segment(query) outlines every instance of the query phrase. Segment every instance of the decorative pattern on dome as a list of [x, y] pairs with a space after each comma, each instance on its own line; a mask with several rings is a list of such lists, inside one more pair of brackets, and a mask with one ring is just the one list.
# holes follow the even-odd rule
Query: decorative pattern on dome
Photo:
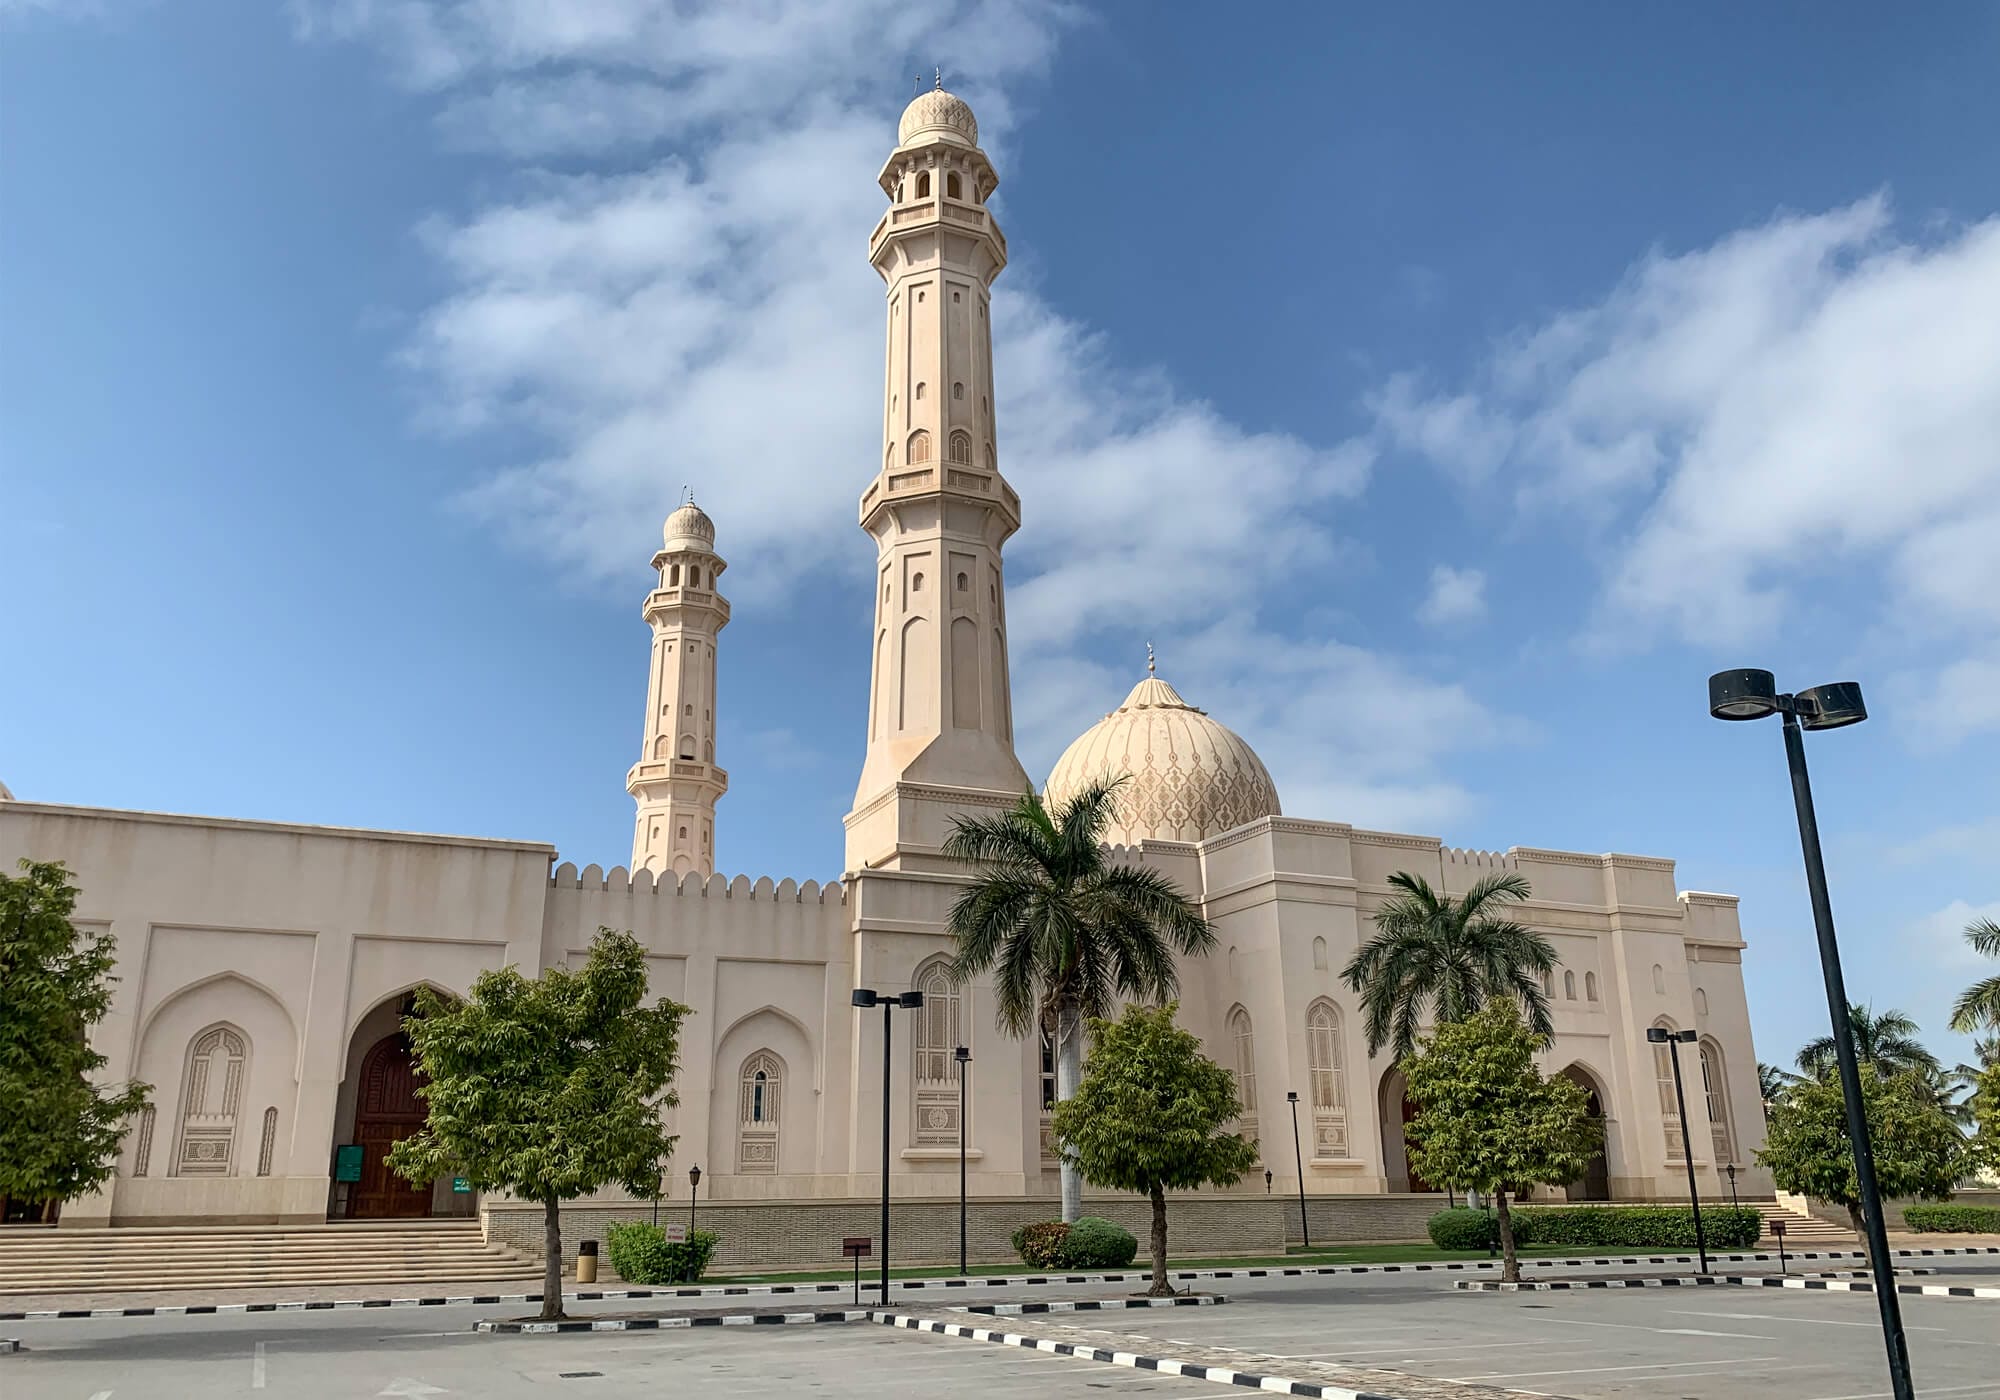
[[901, 117], [898, 138], [899, 145], [908, 145], [917, 134], [928, 131], [955, 137], [974, 147], [979, 143], [977, 121], [969, 107], [962, 99], [940, 88], [922, 93], [908, 105]]
[[667, 517], [663, 533], [667, 548], [712, 548], [715, 536], [714, 521], [690, 499]]
[[1279, 799], [1268, 771], [1249, 745], [1238, 735], [1187, 702], [1166, 682], [1151, 674], [1137, 684], [1121, 706], [1071, 744], [1058, 761], [1046, 785], [1045, 800], [1058, 805], [1094, 779], [1130, 775], [1117, 795], [1115, 816], [1105, 838], [1113, 844], [1132, 845], [1143, 839], [1199, 841], [1263, 817], [1280, 815]]

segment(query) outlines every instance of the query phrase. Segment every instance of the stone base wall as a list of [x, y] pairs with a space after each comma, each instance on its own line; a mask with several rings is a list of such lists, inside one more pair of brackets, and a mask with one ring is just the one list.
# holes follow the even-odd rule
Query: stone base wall
[[[1810, 1198], [1810, 1211], [1813, 1217], [1851, 1229], [1851, 1218], [1845, 1206], [1817, 1198]], [[1903, 1214], [1905, 1206], [1942, 1203], [1922, 1201], [1914, 1198], [1895, 1198], [1884, 1202], [1884, 1224], [1886, 1229], [1896, 1231], [1908, 1229]], [[1992, 1190], [1967, 1190], [1954, 1192], [1948, 1204], [2000, 1207], [2000, 1189]], [[1939, 1235], [1940, 1243], [1947, 1242], [1947, 1236]], [[1805, 1199], [1794, 1196], [1791, 1201]]]
[[[851, 1199], [842, 1201], [701, 1203], [695, 1213], [695, 1224], [720, 1236], [714, 1271], [839, 1269], [848, 1264], [840, 1252], [843, 1237], [879, 1235], [880, 1200]], [[1281, 1256], [1298, 1231], [1297, 1198], [1176, 1195], [1169, 1200], [1169, 1248], [1174, 1257]], [[1424, 1239], [1423, 1221], [1441, 1205], [1441, 1197], [1309, 1197], [1315, 1242]], [[892, 1265], [955, 1265], [958, 1254], [958, 1202], [918, 1199], [892, 1202]], [[1010, 1236], [1022, 1224], [1059, 1217], [1057, 1198], [974, 1199], [968, 1209], [968, 1254], [974, 1264], [1017, 1263]], [[563, 1208], [563, 1249], [572, 1262], [583, 1239], [603, 1240], [610, 1224], [654, 1219], [650, 1203], [581, 1203]], [[544, 1224], [539, 1206], [496, 1200], [483, 1208], [488, 1240], [540, 1257]], [[1143, 1257], [1150, 1227], [1150, 1207], [1142, 1197], [1086, 1198], [1085, 1213], [1112, 1219], [1137, 1235]], [[661, 1203], [661, 1223], [687, 1223], [688, 1206]], [[878, 1252], [864, 1261], [863, 1274], [881, 1267]]]

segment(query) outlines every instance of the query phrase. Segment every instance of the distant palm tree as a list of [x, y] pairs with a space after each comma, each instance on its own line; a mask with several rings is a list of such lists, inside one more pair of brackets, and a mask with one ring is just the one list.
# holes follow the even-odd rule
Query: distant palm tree
[[[1050, 1016], [1055, 1025], [1057, 1098], [1069, 1100], [1079, 1083], [1083, 1019], [1113, 1017], [1118, 997], [1166, 1002], [1179, 990], [1174, 956], [1206, 954], [1215, 947], [1215, 934], [1194, 905], [1163, 875], [1142, 868], [1110, 863], [1103, 840], [1121, 780], [1091, 783], [1052, 813], [1032, 790], [998, 816], [956, 819], [943, 853], [976, 868], [972, 883], [955, 899], [947, 926], [958, 942], [952, 972], [961, 981], [993, 969], [998, 1021], [1012, 1035], [1025, 1036]], [[1082, 1181], [1067, 1153], [1061, 1161], [1063, 1220], [1074, 1222], [1080, 1213]]]
[[1501, 915], [1504, 908], [1530, 896], [1529, 882], [1517, 872], [1485, 876], [1457, 900], [1433, 890], [1421, 876], [1397, 871], [1388, 883], [1402, 892], [1373, 914], [1377, 932], [1357, 950], [1343, 971], [1344, 982], [1360, 996], [1371, 1055], [1389, 1043], [1399, 1061], [1413, 1053], [1419, 1028], [1428, 1016], [1435, 1024], [1467, 1020], [1493, 999], [1510, 999], [1522, 1006], [1531, 1029], [1546, 1039], [1553, 1030], [1543, 979], [1557, 965], [1555, 950], [1547, 938]]
[[[1913, 1074], [1923, 1078], [1940, 1069], [1939, 1061], [1916, 1039], [1920, 1026], [1904, 1012], [1892, 1009], [1876, 1015], [1869, 1006], [1849, 1004], [1849, 1020], [1857, 1062], [1876, 1065], [1884, 1077]], [[1838, 1064], [1832, 1035], [1812, 1039], [1799, 1051], [1795, 1061], [1802, 1073], [1821, 1080], [1832, 1076]]]
[[1759, 1075], [1761, 1096], [1767, 1110], [1782, 1101], [1791, 1086], [1799, 1081], [1799, 1076], [1774, 1065], [1759, 1061], [1757, 1066]]
[[[1955, 1003], [1949, 1025], [1954, 1032], [1970, 1033], [1983, 1028], [2000, 1029], [2000, 973], [1976, 982], [1962, 993]], [[1981, 919], [1967, 926], [1964, 931], [1965, 941], [1979, 954], [2000, 959], [2000, 925], [1989, 919]]]

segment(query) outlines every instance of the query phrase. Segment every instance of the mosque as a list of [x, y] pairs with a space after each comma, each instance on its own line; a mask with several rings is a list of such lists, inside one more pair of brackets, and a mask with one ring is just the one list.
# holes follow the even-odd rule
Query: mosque
[[[878, 180], [888, 204], [867, 245], [888, 292], [880, 469], [860, 492], [859, 521], [877, 549], [869, 727], [837, 881], [730, 877], [714, 871], [715, 821], [725, 793], [722, 636], [730, 617], [716, 523], [690, 501], [668, 517], [642, 612], [651, 634], [641, 749], [625, 780], [636, 810], [630, 867], [579, 869], [544, 843], [0, 801], [0, 861], [65, 860], [81, 885], [78, 922], [117, 937], [115, 1008], [95, 1031], [110, 1077], [155, 1086], [105, 1189], [63, 1205], [62, 1225], [291, 1222], [487, 1213], [509, 1204], [401, 1182], [383, 1166], [388, 1147], [423, 1121], [398, 1018], [420, 984], [462, 994], [482, 970], [578, 963], [599, 926], [632, 931], [647, 949], [652, 987], [690, 1006], [675, 1122], [680, 1160], [704, 1166], [703, 1196], [718, 1202], [857, 1202], [880, 1191], [882, 1114], [887, 1113], [897, 1197], [957, 1197], [962, 1140], [974, 1198], [1053, 1200], [1051, 1046], [997, 1030], [990, 984], [950, 982], [945, 915], [964, 875], [940, 854], [954, 816], [1009, 806], [1030, 783], [1013, 749], [1003, 550], [1023, 507], [1001, 470], [988, 305], [1008, 247], [988, 203], [999, 181], [967, 104], [940, 88], [910, 103]], [[1338, 979], [1401, 870], [1455, 893], [1496, 870], [1520, 871], [1534, 889], [1520, 916], [1550, 938], [1562, 960], [1549, 983], [1557, 1032], [1544, 1064], [1586, 1086], [1606, 1126], [1606, 1150], [1581, 1180], [1552, 1194], [1585, 1199], [1680, 1198], [1688, 1154], [1708, 1194], [1725, 1164], [1746, 1167], [1764, 1135], [1735, 897], [1677, 890], [1671, 860], [1518, 847], [1497, 853], [1281, 813], [1279, 788], [1250, 745], [1149, 667], [1126, 696], [1068, 747], [1043, 787], [1056, 800], [1098, 775], [1129, 774], [1113, 835], [1117, 859], [1157, 868], [1197, 901], [1219, 936], [1215, 954], [1182, 967], [1182, 1019], [1234, 1073], [1265, 1164], [1238, 1191], [1361, 1198], [1427, 1193], [1404, 1154], [1404, 1087], [1391, 1063], [1369, 1054], [1353, 998]], [[922, 1011], [897, 1014], [892, 1093], [881, 1099], [882, 1018], [850, 1006], [855, 988], [924, 991]], [[1664, 1050], [1644, 1040], [1653, 1025], [1696, 1030], [1684, 1141]], [[1743, 1194], [1770, 1193], [1768, 1176], [1750, 1170]], [[962, 1118], [957, 1046], [970, 1047]]]

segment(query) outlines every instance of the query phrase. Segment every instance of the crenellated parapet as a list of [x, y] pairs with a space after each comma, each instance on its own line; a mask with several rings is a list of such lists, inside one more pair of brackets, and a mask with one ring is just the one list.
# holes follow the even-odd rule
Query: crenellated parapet
[[693, 871], [678, 878], [666, 873], [657, 879], [646, 869], [630, 872], [620, 865], [607, 872], [593, 863], [580, 871], [572, 862], [564, 862], [552, 872], [549, 883], [552, 889], [589, 890], [612, 893], [655, 894], [713, 899], [843, 905], [846, 901], [846, 886], [838, 878], [823, 883], [809, 879], [802, 884], [788, 877], [775, 883], [767, 876], [752, 881], [747, 875], [726, 876], [720, 873], [705, 876]]

